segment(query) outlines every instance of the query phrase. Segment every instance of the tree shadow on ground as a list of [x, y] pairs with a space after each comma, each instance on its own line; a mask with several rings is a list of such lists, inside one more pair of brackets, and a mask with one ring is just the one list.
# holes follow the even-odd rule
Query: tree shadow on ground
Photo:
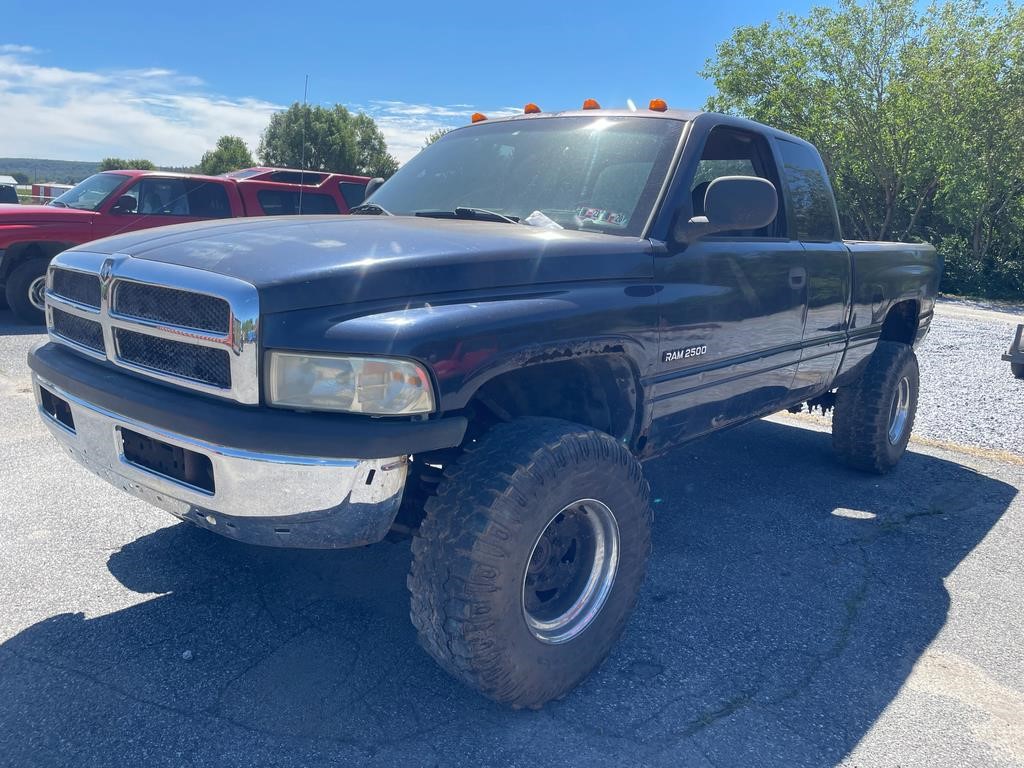
[[833, 765], [857, 744], [896, 694], [920, 654], [945, 624], [949, 600], [942, 581], [983, 538], [1012, 501], [1017, 489], [946, 460], [910, 453], [892, 476], [878, 478], [851, 473], [832, 462], [826, 434], [760, 421], [690, 446], [648, 465], [656, 503], [655, 548], [646, 586], [628, 630], [608, 661], [574, 693], [539, 712], [512, 712], [492, 704], [452, 681], [418, 648], [407, 615], [408, 545], [386, 543], [344, 553], [281, 551], [244, 546], [180, 524], [143, 536], [109, 557], [108, 569], [127, 589], [156, 595], [144, 602], [94, 619], [67, 613], [38, 623], [0, 646], [0, 759], [19, 765], [308, 765], [312, 764], [493, 765]]

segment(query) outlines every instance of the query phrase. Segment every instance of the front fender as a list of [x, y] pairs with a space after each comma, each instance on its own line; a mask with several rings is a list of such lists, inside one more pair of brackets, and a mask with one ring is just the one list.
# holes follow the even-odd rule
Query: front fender
[[337, 318], [336, 310], [311, 310], [268, 317], [263, 326], [266, 347], [405, 357], [426, 363], [435, 379], [441, 412], [462, 409], [483, 384], [506, 372], [529, 366], [593, 355], [617, 355], [625, 358], [640, 377], [652, 369], [658, 352], [656, 287], [618, 284], [581, 287], [542, 294], [520, 295], [376, 311], [347, 318]]

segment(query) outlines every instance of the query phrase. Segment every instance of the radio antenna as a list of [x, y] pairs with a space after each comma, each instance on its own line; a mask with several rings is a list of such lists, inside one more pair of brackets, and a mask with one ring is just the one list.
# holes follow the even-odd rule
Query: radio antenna
[[308, 117], [307, 110], [309, 76], [308, 72], [305, 77], [302, 117], [302, 123], [300, 161], [300, 187], [298, 199], [298, 214], [302, 215], [303, 211], [302, 206], [302, 201], [305, 182], [304, 176], [305, 166], [306, 132], [306, 125]]

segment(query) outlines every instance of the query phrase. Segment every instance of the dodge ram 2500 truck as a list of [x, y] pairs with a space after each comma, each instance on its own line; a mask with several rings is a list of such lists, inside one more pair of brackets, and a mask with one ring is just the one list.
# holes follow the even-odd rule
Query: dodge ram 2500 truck
[[392, 534], [412, 534], [411, 617], [423, 646], [449, 673], [499, 702], [533, 708], [572, 689], [608, 654], [631, 613], [651, 546], [651, 508], [641, 460], [699, 436], [804, 403], [833, 408], [833, 444], [841, 460], [879, 474], [892, 469], [907, 448], [917, 404], [919, 376], [914, 347], [930, 327], [941, 266], [928, 244], [843, 242], [827, 172], [813, 146], [793, 136], [731, 116], [664, 109], [656, 101], [644, 111], [586, 110], [481, 121], [451, 132], [406, 164], [349, 217], [200, 223], [110, 238], [59, 254], [47, 272], [46, 309], [50, 340], [29, 353], [40, 417], [71, 456], [114, 485], [190, 523], [244, 542], [285, 547], [343, 547], [369, 544]]
[[71, 246], [119, 233], [205, 219], [271, 215], [344, 213], [361, 202], [369, 178], [276, 168], [252, 168], [234, 172], [222, 177], [130, 170], [106, 172], [93, 175], [45, 205], [0, 205], [0, 294], [21, 322], [41, 324], [44, 318], [43, 289], [47, 265], [54, 255]]

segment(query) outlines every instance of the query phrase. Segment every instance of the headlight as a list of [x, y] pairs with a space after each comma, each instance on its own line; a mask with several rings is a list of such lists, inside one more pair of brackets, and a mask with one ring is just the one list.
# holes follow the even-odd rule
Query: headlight
[[300, 409], [340, 411], [377, 415], [407, 415], [428, 413], [434, 410], [433, 395], [429, 377], [423, 367], [410, 361], [386, 358], [271, 352], [269, 357], [268, 396], [270, 404]]

